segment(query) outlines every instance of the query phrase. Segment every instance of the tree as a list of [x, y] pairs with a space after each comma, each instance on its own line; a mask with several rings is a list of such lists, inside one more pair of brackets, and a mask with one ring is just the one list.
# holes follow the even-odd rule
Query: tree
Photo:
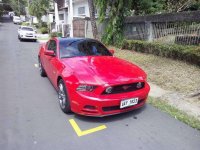
[[199, 3], [199, 0], [175, 0], [177, 1], [171, 0], [165, 0], [166, 4], [166, 10], [169, 12], [178, 12], [186, 10], [192, 6], [193, 6]]
[[105, 22], [106, 17], [108, 17], [107, 22], [106, 20], [107, 25], [105, 31], [105, 32], [102, 37], [102, 41], [106, 44], [119, 44], [122, 42], [123, 38], [123, 30], [124, 24], [123, 24], [125, 16], [126, 16], [131, 14], [131, 10], [133, 10], [135, 16], [136, 15], [141, 15], [149, 14], [157, 12], [159, 12], [164, 9], [163, 8], [164, 0], [116, 0], [94, 0], [97, 2], [95, 3], [99, 9], [99, 18], [100, 22]]
[[188, 11], [195, 11], [200, 10], [200, 0], [199, 2], [197, 1], [198, 2], [194, 3], [189, 7], [184, 10]]
[[29, 9], [30, 15], [36, 16], [41, 24], [41, 17], [46, 14], [49, 8], [49, 0], [35, 0], [31, 2], [29, 6]]
[[[106, 22], [107, 26], [106, 27], [105, 32], [102, 37], [102, 41], [106, 44], [119, 44], [122, 42], [123, 38], [123, 29], [124, 25], [123, 24], [125, 16], [130, 15], [132, 11], [132, 15], [140, 15], [153, 14], [167, 12], [177, 12], [182, 11], [187, 9], [185, 8], [191, 8], [191, 6], [196, 7], [192, 9], [199, 9], [200, 5], [198, 0], [146, 0], [95, 0], [95, 3], [99, 9], [99, 18], [100, 22]], [[105, 19], [108, 18], [107, 20]]]
[[89, 7], [90, 17], [92, 28], [93, 36], [96, 40], [97, 38], [97, 34], [98, 34], [96, 22], [95, 17], [95, 7], [93, 1], [94, 0], [88, 0]]
[[[123, 24], [124, 18], [127, 14], [130, 9], [131, 4], [132, 0], [96, 0], [96, 5], [98, 6], [99, 10], [99, 18], [100, 22], [106, 21], [105, 20], [108, 15], [107, 25], [105, 31], [105, 32], [102, 37], [102, 41], [106, 44], [116, 44], [120, 43], [123, 39]], [[110, 12], [107, 14], [108, 10]]]
[[4, 0], [12, 7], [13, 11], [15, 11], [17, 15], [25, 15], [25, 8], [27, 5], [27, 0]]
[[165, 0], [138, 0], [140, 1], [136, 0], [133, 0], [131, 4], [131, 10], [134, 10], [134, 15], [140, 15], [151, 14], [160, 13], [164, 11], [165, 4]]
[[3, 0], [0, 2], [0, 18], [2, 16], [4, 12], [11, 11], [12, 11], [12, 9], [9, 4], [10, 3], [6, 3], [9, 1]]

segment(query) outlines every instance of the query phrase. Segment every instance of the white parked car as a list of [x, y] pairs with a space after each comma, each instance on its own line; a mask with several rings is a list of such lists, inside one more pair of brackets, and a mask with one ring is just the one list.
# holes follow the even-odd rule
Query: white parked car
[[8, 12], [8, 15], [11, 17], [15, 16], [15, 14], [12, 10], [12, 12]]
[[28, 39], [32, 40], [36, 42], [37, 40], [37, 33], [35, 29], [34, 31], [34, 28], [27, 26], [20, 26], [18, 30], [18, 39], [21, 41], [27, 39]]
[[22, 22], [20, 17], [18, 16], [13, 16], [13, 22], [14, 24], [18, 24]]

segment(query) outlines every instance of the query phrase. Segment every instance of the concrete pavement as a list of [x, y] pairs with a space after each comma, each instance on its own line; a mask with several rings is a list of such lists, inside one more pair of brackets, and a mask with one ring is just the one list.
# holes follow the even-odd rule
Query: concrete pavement
[[[37, 67], [37, 56], [39, 45], [39, 43], [29, 42], [20, 42], [17, 38], [17, 26], [7, 20], [0, 27], [0, 112], [0, 150], [56, 150], [60, 149], [73, 150], [81, 149], [84, 150], [104, 150], [108, 149], [113, 150], [161, 150], [200, 150], [200, 132], [192, 128], [162, 112], [147, 104], [144, 108], [138, 110], [123, 114], [101, 118], [85, 117], [73, 114], [67, 115], [60, 110], [57, 98], [57, 93], [47, 78], [41, 78]], [[83, 131], [103, 125], [107, 127], [106, 129], [79, 137], [77, 135], [69, 121], [70, 119], [74, 119], [81, 130]]]

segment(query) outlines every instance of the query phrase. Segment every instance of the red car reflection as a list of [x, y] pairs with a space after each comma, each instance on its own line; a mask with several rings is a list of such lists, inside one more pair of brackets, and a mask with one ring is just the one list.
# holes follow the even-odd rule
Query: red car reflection
[[103, 116], [116, 114], [133, 110], [141, 107], [145, 104], [150, 88], [146, 80], [147, 77], [144, 71], [137, 66], [131, 63], [113, 56], [114, 50], [108, 50], [104, 45], [97, 41], [92, 39], [78, 38], [53, 38], [41, 46], [38, 57], [39, 63], [39, 67], [41, 76], [48, 76], [54, 87], [57, 89], [59, 102], [61, 108], [64, 113], [74, 112], [82, 115], [95, 116]]

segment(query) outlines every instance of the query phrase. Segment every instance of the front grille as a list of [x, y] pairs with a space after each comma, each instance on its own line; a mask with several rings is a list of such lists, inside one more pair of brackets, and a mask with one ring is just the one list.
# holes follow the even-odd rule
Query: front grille
[[[126, 107], [121, 109], [120, 108], [119, 104], [118, 106], [114, 106], [104, 107], [101, 109], [105, 112], [119, 110], [121, 110], [129, 108], [130, 107]], [[142, 103], [143, 101], [144, 103], [144, 99], [141, 100], [139, 100], [138, 103], [139, 104], [133, 105], [136, 106]], [[134, 106], [129, 106], [132, 107]]]
[[142, 89], [143, 87], [144, 89], [145, 83], [143, 82], [141, 82], [141, 86], [142, 87], [138, 88], [137, 87], [138, 82], [134, 83], [128, 84], [113, 86], [112, 88], [112, 91], [109, 93], [106, 92], [106, 90], [103, 90], [105, 91], [101, 94], [116, 94], [121, 93], [130, 92]]

